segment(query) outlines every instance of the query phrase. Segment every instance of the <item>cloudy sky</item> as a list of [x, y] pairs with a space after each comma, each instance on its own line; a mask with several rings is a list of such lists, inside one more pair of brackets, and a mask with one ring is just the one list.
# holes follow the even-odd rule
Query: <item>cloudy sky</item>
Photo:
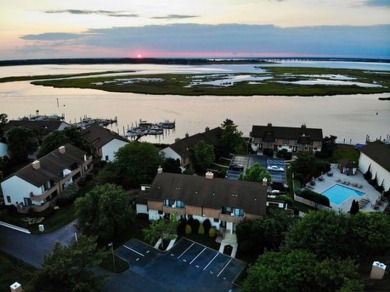
[[336, 57], [390, 58], [390, 0], [157, 0], [140, 1], [128, 0], [68, 0], [64, 1], [52, 0], [29, 1], [25, 0], [1, 0], [0, 21], [0, 60], [19, 59], [91, 57], [231, 57], [313, 56]]

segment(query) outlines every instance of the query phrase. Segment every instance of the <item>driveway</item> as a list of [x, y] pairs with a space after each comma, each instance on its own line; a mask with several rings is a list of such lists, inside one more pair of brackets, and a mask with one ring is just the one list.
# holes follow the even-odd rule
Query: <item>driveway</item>
[[55, 242], [59, 242], [64, 245], [69, 244], [74, 238], [74, 234], [76, 230], [74, 226], [75, 221], [72, 222], [60, 229], [54, 232], [46, 234], [28, 234], [2, 226], [0, 226], [0, 249], [5, 252], [37, 268], [42, 266], [45, 255], [51, 252]]

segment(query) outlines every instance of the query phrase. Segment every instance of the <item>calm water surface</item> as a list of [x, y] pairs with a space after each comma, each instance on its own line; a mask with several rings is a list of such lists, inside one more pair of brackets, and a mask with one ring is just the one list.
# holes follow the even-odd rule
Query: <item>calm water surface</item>
[[[118, 117], [118, 124], [110, 127], [121, 134], [129, 127], [141, 119], [156, 123], [165, 119], [176, 120], [176, 129], [168, 131], [164, 136], [146, 137], [146, 141], [160, 143], [172, 143], [177, 137], [182, 138], [187, 133], [191, 135], [204, 131], [206, 127], [217, 127], [227, 118], [233, 119], [245, 136], [249, 135], [252, 125], [261, 125], [269, 123], [280, 126], [300, 126], [304, 123], [309, 127], [322, 128], [324, 135], [337, 135], [339, 142], [353, 143], [364, 142], [367, 133], [373, 139], [381, 137], [386, 138], [390, 133], [390, 101], [379, 101], [377, 97], [386, 97], [390, 94], [324, 96], [322, 97], [304, 97], [262, 96], [245, 97], [203, 96], [195, 97], [167, 95], [148, 95], [128, 93], [113, 93], [87, 89], [69, 89], [34, 86], [26, 82], [0, 83], [0, 112], [8, 113], [9, 119], [15, 119], [32, 114], [37, 110], [42, 114], [64, 114], [67, 122], [79, 121], [81, 117], [86, 116], [106, 118]], [[32, 66], [0, 67], [0, 76], [11, 76], [92, 72], [114, 70], [133, 70], [135, 66], [144, 73], [181, 72], [186, 73], [190, 71], [198, 73], [215, 72], [252, 72], [257, 70], [251, 65], [224, 66], [197, 66], [133, 65], [36, 65]]]

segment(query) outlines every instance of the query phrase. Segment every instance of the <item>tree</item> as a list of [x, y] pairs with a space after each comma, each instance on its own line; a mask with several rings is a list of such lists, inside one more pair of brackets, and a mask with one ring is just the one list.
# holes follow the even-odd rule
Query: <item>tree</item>
[[32, 130], [21, 126], [16, 126], [18, 127], [13, 127], [6, 132], [5, 135], [8, 145], [8, 150], [10, 153], [13, 160], [20, 161], [27, 161], [28, 157], [28, 154], [32, 153], [37, 150], [38, 145], [37, 140]]
[[76, 214], [78, 221], [77, 226], [84, 234], [97, 236], [99, 241], [104, 242], [109, 242], [116, 236], [122, 233], [126, 229], [133, 218], [133, 213], [128, 195], [125, 192], [121, 187], [110, 184], [96, 186], [83, 197], [77, 198], [75, 202]]
[[195, 166], [197, 173], [205, 173], [206, 169], [212, 164], [215, 159], [214, 148], [214, 146], [206, 143], [202, 140], [196, 144], [194, 148]]
[[259, 163], [254, 163], [251, 167], [247, 168], [245, 172], [240, 174], [239, 179], [239, 180], [257, 182], [263, 182], [263, 179], [266, 178], [268, 184], [271, 184], [272, 178], [271, 176], [266, 169], [262, 167]]
[[295, 217], [291, 216], [289, 213], [282, 210], [274, 210], [264, 218], [255, 220], [244, 220], [237, 225], [236, 231], [238, 244], [240, 251], [248, 255], [257, 255], [263, 252], [265, 247], [269, 250], [278, 250], [284, 239], [286, 233], [290, 226], [294, 224], [296, 221]]
[[387, 214], [379, 213], [373, 213], [367, 214], [360, 212], [352, 216], [348, 216], [342, 213], [338, 213], [331, 211], [317, 211], [306, 214], [303, 218], [290, 228], [286, 236], [284, 249], [291, 250], [302, 249], [316, 254], [319, 259], [353, 257], [374, 254], [381, 254], [390, 248], [390, 218]]
[[345, 214], [333, 212], [334, 211], [311, 211], [289, 229], [285, 239], [285, 248], [288, 250], [305, 250], [313, 253], [317, 255], [319, 259], [332, 258], [343, 258], [351, 254], [349, 240], [348, 219]]
[[118, 150], [116, 154], [113, 164], [116, 174], [117, 182], [125, 188], [132, 187], [139, 187], [140, 184], [145, 183], [151, 183], [155, 176], [158, 168], [163, 162], [163, 157], [159, 152], [158, 148], [152, 144], [145, 142], [139, 142], [135, 141], [128, 144]]
[[8, 119], [8, 115], [4, 113], [1, 113], [0, 116], [0, 138], [2, 138], [4, 133], [3, 134], [3, 129], [2, 129], [5, 124], [7, 123]]
[[176, 215], [171, 214], [169, 220], [165, 219], [155, 220], [151, 222], [149, 228], [145, 228], [142, 230], [144, 234], [145, 240], [152, 244], [156, 243], [158, 239], [162, 238], [161, 249], [165, 249], [165, 241], [170, 240], [176, 238], [177, 234], [177, 228], [180, 222], [176, 220]]
[[315, 158], [311, 153], [303, 151], [301, 151], [297, 153], [297, 158], [292, 164], [292, 171], [297, 174], [302, 174], [306, 183], [308, 181], [314, 176], [315, 170], [315, 163], [316, 159]]
[[51, 152], [59, 147], [69, 143], [83, 150], [87, 151], [89, 150], [87, 142], [82, 136], [79, 130], [73, 127], [69, 127], [61, 131], [54, 131], [48, 135], [44, 138], [42, 144], [39, 149], [38, 153], [38, 157], [41, 157]]
[[330, 135], [329, 137], [327, 136], [323, 138], [322, 143], [321, 152], [324, 158], [331, 156], [333, 152], [336, 148], [337, 147], [336, 142], [337, 136]]
[[349, 213], [352, 215], [353, 215], [359, 212], [359, 205], [358, 201], [354, 200], [353, 199]]
[[248, 276], [243, 285], [243, 291], [313, 291], [337, 291], [346, 287], [355, 287], [356, 291], [363, 291], [363, 287], [358, 281], [357, 266], [350, 260], [345, 260], [341, 261], [335, 260], [330, 260], [320, 261], [316, 258], [315, 254], [303, 251], [293, 251], [289, 253], [281, 252], [268, 252], [260, 256], [255, 264], [248, 269]]
[[84, 291], [100, 291], [104, 283], [108, 278], [104, 275], [97, 275], [92, 269], [100, 264], [106, 255], [104, 251], [97, 249], [96, 238], [93, 237], [79, 236], [78, 241], [68, 246], [64, 246], [56, 242], [51, 253], [45, 257], [42, 269], [37, 271], [32, 281], [33, 291], [41, 292], [62, 291], [66, 292], [71, 291], [79, 292]]
[[237, 125], [235, 125], [233, 121], [229, 119], [227, 119], [222, 123], [221, 127], [223, 131], [222, 130], [221, 139], [221, 154], [227, 156], [231, 153], [239, 154], [243, 154], [246, 153], [244, 144], [243, 133], [237, 129]]
[[169, 158], [165, 159], [162, 165], [164, 172], [173, 173], [182, 173], [182, 171], [180, 167], [180, 160], [178, 159]]

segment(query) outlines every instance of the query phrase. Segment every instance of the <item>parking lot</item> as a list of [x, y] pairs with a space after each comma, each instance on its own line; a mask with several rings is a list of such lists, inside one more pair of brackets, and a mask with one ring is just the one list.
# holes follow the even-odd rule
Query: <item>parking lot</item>
[[131, 240], [116, 250], [115, 254], [129, 263], [129, 270], [119, 275], [113, 275], [112, 279], [107, 286], [107, 290], [114, 289], [116, 291], [149, 291], [152, 289], [162, 291], [227, 291], [231, 289], [232, 283], [244, 268], [245, 263], [187, 239], [184, 238], [179, 240], [170, 251], [164, 252], [159, 251], [148, 245], [136, 239]]

